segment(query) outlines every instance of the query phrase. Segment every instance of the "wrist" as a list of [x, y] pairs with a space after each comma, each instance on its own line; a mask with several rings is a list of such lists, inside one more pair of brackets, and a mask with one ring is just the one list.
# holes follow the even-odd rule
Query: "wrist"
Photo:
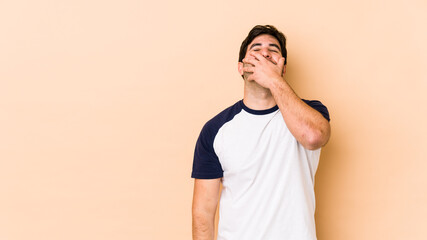
[[287, 84], [285, 80], [284, 79], [280, 77], [276, 77], [272, 82], [271, 80], [270, 90], [273, 94], [277, 92], [279, 92], [283, 91]]

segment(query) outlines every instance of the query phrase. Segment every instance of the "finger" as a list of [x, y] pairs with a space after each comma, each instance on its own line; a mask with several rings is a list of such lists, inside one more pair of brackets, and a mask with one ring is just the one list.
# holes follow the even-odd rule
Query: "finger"
[[267, 59], [267, 60], [276, 65], [277, 65], [277, 64], [274, 59], [270, 58], [272, 59]]
[[257, 60], [253, 57], [247, 57], [243, 59], [242, 62], [245, 63], [251, 64], [255, 66], [258, 62], [258, 60]]
[[260, 59], [263, 59], [264, 57], [258, 53], [254, 52], [250, 52], [248, 57], [254, 58], [255, 60], [260, 61]]
[[243, 72], [246, 72], [253, 73], [255, 69], [255, 67], [248, 66], [244, 66], [246, 67], [243, 67], [242, 71], [243, 69]]
[[251, 54], [253, 53], [249, 53], [248, 55], [243, 58], [246, 59], [251, 59], [258, 60], [255, 58], [256, 57]]
[[265, 61], [266, 59], [263, 55], [257, 52], [253, 52], [252, 55], [259, 61]]
[[245, 57], [242, 61], [254, 60], [257, 61], [257, 60], [254, 56], [250, 55], [249, 55]]
[[254, 81], [254, 76], [253, 75], [255, 74], [251, 73], [245, 73], [245, 75], [244, 75], [246, 80], [249, 81]]
[[247, 81], [255, 81], [253, 75], [251, 74], [252, 75], [248, 75], [246, 78]]

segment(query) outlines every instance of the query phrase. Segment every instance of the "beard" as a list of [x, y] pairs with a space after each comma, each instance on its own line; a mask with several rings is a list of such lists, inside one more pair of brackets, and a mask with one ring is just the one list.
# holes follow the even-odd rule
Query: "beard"
[[[251, 72], [244, 72], [243, 75], [244, 79], [246, 79], [252, 74], [254, 73]], [[253, 67], [254, 65], [247, 63], [243, 63], [243, 66], [246, 67], [250, 66]]]

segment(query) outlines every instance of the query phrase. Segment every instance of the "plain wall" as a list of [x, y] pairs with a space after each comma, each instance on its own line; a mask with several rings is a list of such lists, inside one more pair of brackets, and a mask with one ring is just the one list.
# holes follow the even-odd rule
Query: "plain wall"
[[288, 64], [286, 78], [301, 98], [321, 100], [331, 113], [332, 136], [327, 146], [323, 149], [315, 181], [318, 240], [422, 240], [427, 239], [427, 191], [426, 162], [427, 44], [427, 2], [423, 0], [279, 1], [130, 1], [84, 1], [80, 0], [40, 1], [0, 1], [0, 240], [34, 240], [191, 239], [191, 208], [193, 181], [190, 177], [195, 142], [203, 124], [217, 113], [243, 97], [243, 82], [237, 71], [238, 49], [249, 31], [255, 24], [272, 24], [284, 32], [288, 39]]

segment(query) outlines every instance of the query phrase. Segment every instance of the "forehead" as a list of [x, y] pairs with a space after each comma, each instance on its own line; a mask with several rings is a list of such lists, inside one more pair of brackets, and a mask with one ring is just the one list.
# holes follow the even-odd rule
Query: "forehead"
[[253, 41], [248, 45], [248, 49], [254, 44], [258, 43], [264, 45], [275, 44], [280, 47], [280, 45], [277, 39], [274, 37], [270, 35], [266, 34], [262, 34], [253, 39]]

